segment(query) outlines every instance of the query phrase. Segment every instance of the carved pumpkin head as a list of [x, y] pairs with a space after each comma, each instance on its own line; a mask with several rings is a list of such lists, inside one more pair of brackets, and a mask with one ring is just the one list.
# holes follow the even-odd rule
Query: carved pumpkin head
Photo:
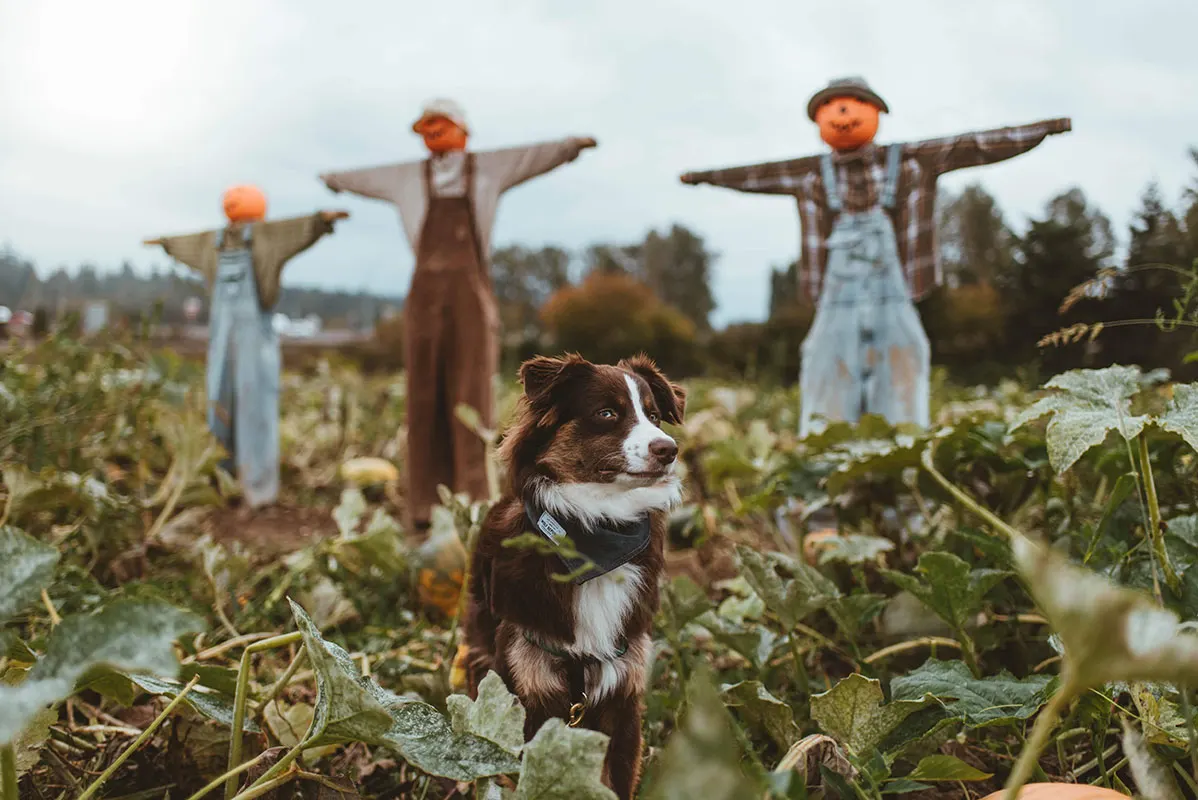
[[838, 96], [827, 99], [815, 112], [815, 120], [819, 128], [821, 139], [834, 149], [840, 151], [856, 149], [872, 141], [876, 135], [879, 125], [880, 107], [869, 102], [850, 96]]
[[425, 103], [421, 115], [412, 126], [414, 132], [422, 136], [427, 149], [433, 153], [441, 153], [464, 150], [469, 136], [469, 130], [464, 111], [459, 104], [448, 98], [436, 98]]
[[417, 131], [423, 138], [426, 148], [433, 153], [441, 153], [466, 149], [468, 134], [464, 129], [446, 117], [435, 116], [427, 118], [418, 123]]
[[263, 192], [255, 186], [249, 185], [240, 185], [228, 189], [223, 196], [223, 208], [226, 216], [230, 222], [254, 222], [264, 219], [266, 212], [266, 198]]

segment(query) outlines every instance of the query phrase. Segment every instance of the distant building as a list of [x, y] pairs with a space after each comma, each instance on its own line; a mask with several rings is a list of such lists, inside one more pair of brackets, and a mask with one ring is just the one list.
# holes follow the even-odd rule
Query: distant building
[[81, 333], [85, 336], [94, 334], [107, 327], [109, 323], [110, 313], [110, 304], [103, 300], [88, 300], [83, 303], [81, 311]]

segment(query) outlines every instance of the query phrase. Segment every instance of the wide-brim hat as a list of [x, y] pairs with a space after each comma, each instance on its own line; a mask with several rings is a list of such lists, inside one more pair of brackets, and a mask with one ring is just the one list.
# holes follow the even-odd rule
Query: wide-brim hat
[[413, 131], [419, 133], [419, 129], [426, 120], [439, 117], [448, 119], [459, 127], [465, 132], [469, 133], [469, 128], [464, 110], [459, 104], [448, 98], [435, 98], [426, 102], [423, 106], [420, 117], [412, 124]]
[[865, 79], [857, 76], [851, 76], [833, 80], [824, 88], [816, 92], [808, 102], [807, 111], [809, 118], [814, 122], [817, 109], [827, 101], [837, 97], [849, 96], [874, 105], [884, 112], [889, 113], [888, 107], [884, 100], [870, 88]]

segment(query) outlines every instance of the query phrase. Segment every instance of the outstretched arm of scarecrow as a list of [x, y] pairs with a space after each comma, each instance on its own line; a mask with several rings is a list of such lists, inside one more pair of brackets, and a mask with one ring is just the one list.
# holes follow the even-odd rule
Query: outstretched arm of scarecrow
[[335, 221], [350, 216], [344, 211], [322, 211], [315, 214], [292, 218], [256, 223], [253, 230], [252, 249], [254, 266], [260, 298], [264, 307], [271, 308], [277, 299], [281, 274], [287, 262], [316, 243], [319, 239], [333, 231]]
[[691, 185], [710, 184], [744, 192], [772, 194], [795, 194], [799, 192], [803, 178], [819, 169], [818, 157], [809, 157], [705, 171], [684, 173], [680, 178], [683, 183]]
[[161, 246], [166, 253], [175, 260], [197, 271], [210, 283], [215, 276], [217, 260], [216, 241], [216, 231], [208, 231], [195, 234], [163, 237], [144, 240], [142, 244]]
[[505, 191], [577, 158], [582, 150], [597, 146], [595, 139], [588, 137], [571, 137], [565, 139], [480, 153], [478, 159], [480, 170], [494, 177], [501, 191]]
[[341, 172], [321, 174], [320, 178], [330, 190], [338, 193], [344, 191], [374, 199], [397, 203], [405, 188], [414, 181], [422, 181], [421, 162], [415, 161]]
[[906, 155], [912, 155], [937, 174], [942, 174], [953, 170], [999, 162], [1027, 152], [1037, 146], [1049, 135], [1071, 131], [1071, 120], [1066, 117], [1017, 126], [1007, 127], [912, 143], [905, 146]]

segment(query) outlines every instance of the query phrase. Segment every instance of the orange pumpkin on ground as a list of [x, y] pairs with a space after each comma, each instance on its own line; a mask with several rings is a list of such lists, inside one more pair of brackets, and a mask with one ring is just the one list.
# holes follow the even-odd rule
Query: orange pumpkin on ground
[[446, 531], [435, 532], [417, 549], [418, 577], [416, 590], [419, 603], [429, 612], [437, 611], [451, 620], [457, 611], [468, 559], [465, 549], [453, 528], [449, 527]]
[[870, 143], [878, 133], [880, 108], [874, 104], [858, 98], [847, 96], [837, 96], [829, 99], [817, 108], [814, 119], [819, 128], [821, 139], [835, 150], [842, 151], [855, 149]]
[[[1097, 786], [1078, 784], [1050, 783], [1030, 783], [1023, 786], [1018, 795], [1018, 800], [1129, 800], [1129, 796], [1111, 789]], [[1000, 790], [986, 796], [981, 800], [1003, 800], [1006, 790]]]
[[228, 189], [223, 196], [223, 208], [226, 216], [230, 222], [255, 222], [264, 219], [266, 212], [266, 197], [260, 189], [251, 185], [239, 185]]

